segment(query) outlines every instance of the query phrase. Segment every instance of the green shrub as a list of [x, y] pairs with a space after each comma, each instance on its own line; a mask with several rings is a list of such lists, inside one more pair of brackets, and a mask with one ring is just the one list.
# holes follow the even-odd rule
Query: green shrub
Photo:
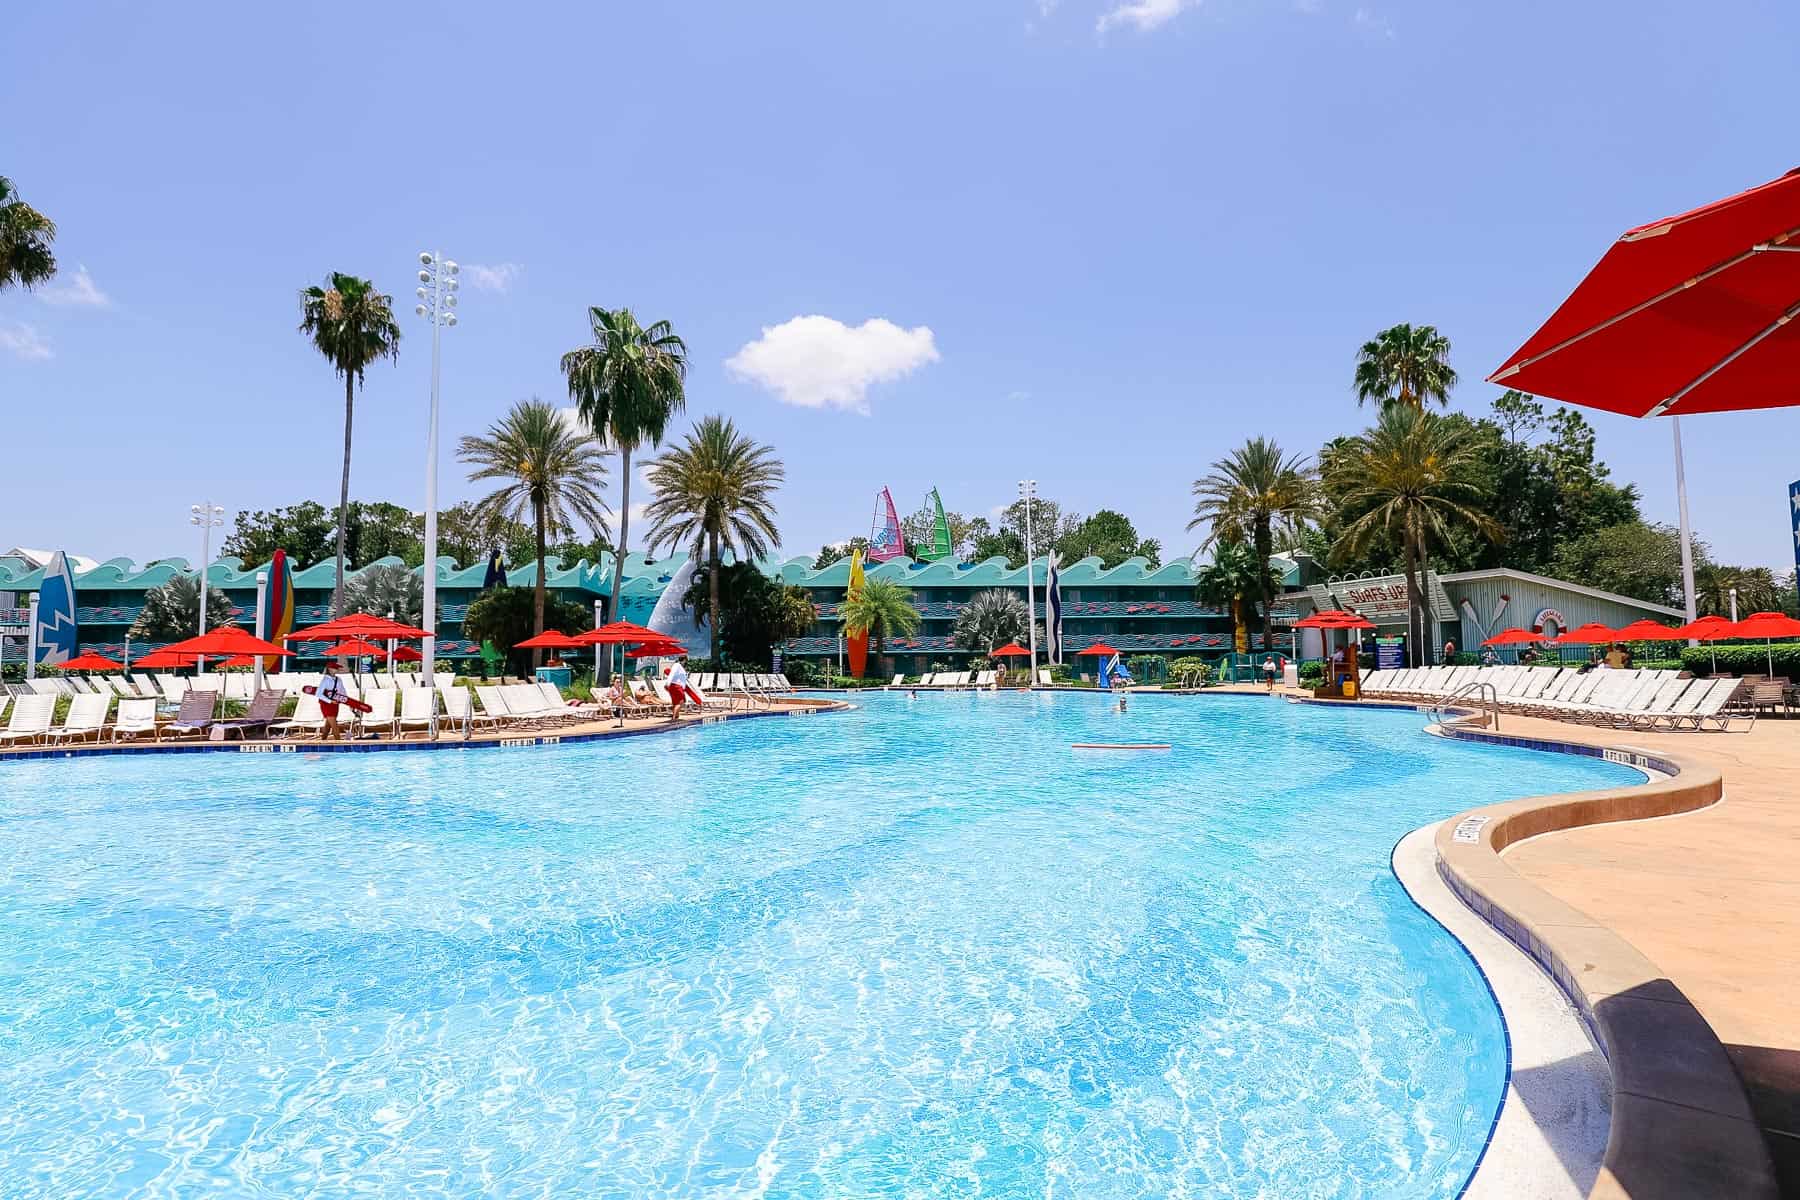
[[[1728, 645], [1703, 645], [1681, 649], [1681, 664], [1699, 677], [1713, 674], [1713, 663], [1716, 655], [1718, 673], [1735, 675], [1756, 674], [1771, 674], [1792, 679], [1800, 678], [1800, 643], [1790, 642], [1772, 645], [1736, 643]], [[1772, 654], [1773, 668], [1771, 673], [1769, 661]]]
[[1320, 682], [1324, 679], [1325, 665], [1322, 661], [1313, 660], [1300, 663], [1298, 672], [1301, 683], [1315, 683]]

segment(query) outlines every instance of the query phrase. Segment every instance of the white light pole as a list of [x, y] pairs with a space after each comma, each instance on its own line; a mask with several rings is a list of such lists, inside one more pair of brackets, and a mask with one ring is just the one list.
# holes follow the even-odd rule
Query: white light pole
[[1037, 644], [1035, 634], [1035, 608], [1033, 556], [1032, 503], [1036, 496], [1036, 480], [1025, 480], [1018, 483], [1019, 494], [1024, 503], [1025, 527], [1025, 549], [1027, 580], [1028, 639], [1030, 652], [1030, 669], [1028, 673], [1028, 689], [1036, 684]]
[[1729, 596], [1730, 618], [1733, 623], [1738, 622], [1738, 589], [1732, 586], [1729, 590]]
[[[210, 531], [223, 525], [224, 508], [208, 501], [190, 507], [190, 524], [202, 528], [202, 552], [198, 574], [199, 595], [198, 635], [204, 635], [207, 630], [207, 568], [210, 561]], [[204, 673], [204, 657], [196, 659], [197, 673]]]
[[[422, 624], [428, 635], [423, 639], [421, 670], [425, 684], [435, 687], [437, 516], [437, 481], [441, 329], [456, 326], [460, 266], [435, 252], [420, 252], [416, 315], [431, 322], [433, 329], [425, 495], [425, 533]], [[436, 736], [435, 705], [430, 734]]]

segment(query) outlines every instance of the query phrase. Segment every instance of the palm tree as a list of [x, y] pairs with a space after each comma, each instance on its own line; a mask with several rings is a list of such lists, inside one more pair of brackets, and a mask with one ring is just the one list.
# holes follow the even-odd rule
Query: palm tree
[[[164, 583], [146, 590], [140, 612], [127, 634], [131, 640], [152, 645], [179, 641], [194, 636], [198, 628], [200, 605], [199, 575], [195, 574], [176, 574]], [[209, 587], [206, 594], [207, 624], [210, 630], [232, 623], [234, 607], [224, 593], [215, 587]]]
[[[1222, 541], [1248, 541], [1261, 562], [1266, 564], [1274, 549], [1274, 524], [1301, 525], [1320, 511], [1314, 470], [1304, 455], [1285, 457], [1277, 442], [1257, 436], [1213, 464], [1212, 473], [1193, 483], [1194, 515], [1187, 528], [1210, 527], [1202, 549]], [[1272, 645], [1272, 604], [1276, 583], [1265, 571], [1261, 591], [1264, 645]]]
[[896, 581], [876, 577], [867, 579], [858, 595], [845, 599], [839, 606], [838, 615], [847, 635], [853, 637], [868, 635], [872, 637], [875, 658], [880, 659], [885, 640], [895, 634], [910, 636], [918, 631], [921, 621], [920, 613], [912, 602], [910, 591]]
[[18, 198], [16, 188], [10, 179], [0, 175], [0, 292], [15, 284], [29, 290], [52, 277], [56, 271], [56, 262], [50, 246], [57, 232], [54, 222]]
[[764, 556], [780, 541], [772, 498], [786, 474], [773, 449], [740, 433], [729, 419], [715, 415], [702, 418], [680, 446], [670, 448], [650, 463], [649, 479], [657, 495], [645, 513], [653, 525], [646, 543], [653, 554], [661, 547], [687, 544], [696, 559], [705, 554], [709, 567], [712, 658], [720, 662], [720, 623], [722, 611], [719, 581], [723, 550], [730, 550], [741, 561]]
[[645, 442], [658, 446], [671, 417], [685, 410], [686, 345], [665, 319], [643, 328], [630, 309], [588, 308], [593, 343], [563, 354], [560, 365], [577, 410], [590, 429], [618, 449], [621, 460], [620, 528], [611, 589], [611, 607], [616, 613], [628, 536], [632, 452]]
[[345, 586], [345, 604], [348, 611], [363, 612], [392, 617], [403, 623], [416, 626], [423, 623], [423, 575], [411, 569], [390, 563], [371, 564], [355, 575]]
[[574, 534], [577, 518], [599, 536], [607, 535], [607, 508], [600, 494], [605, 487], [604, 448], [595, 436], [570, 424], [555, 407], [535, 398], [515, 404], [504, 418], [490, 427], [485, 436], [463, 436], [457, 458], [476, 467], [469, 480], [498, 479], [508, 482], [476, 503], [476, 513], [482, 520], [521, 521], [529, 511], [535, 537], [536, 575], [534, 598], [534, 634], [544, 632], [546, 585], [546, 547], [548, 535]]
[[1015, 642], [1028, 637], [1027, 610], [1022, 598], [1011, 592], [998, 589], [979, 591], [957, 610], [952, 633], [954, 644], [973, 652], [986, 653], [1007, 642]]
[[345, 557], [355, 391], [370, 364], [382, 358], [397, 359], [401, 332], [392, 314], [391, 297], [377, 292], [370, 281], [334, 271], [322, 286], [309, 287], [301, 291], [302, 321], [298, 330], [309, 337], [314, 348], [329, 361], [345, 383], [344, 445], [339, 507], [332, 612], [335, 617], [343, 612]]
[[1455, 385], [1458, 377], [1449, 364], [1450, 342], [1431, 325], [1415, 326], [1403, 323], [1384, 330], [1359, 349], [1353, 383], [1359, 403], [1374, 401], [1384, 406], [1398, 404], [1421, 410], [1428, 399], [1447, 405], [1449, 392]]
[[[1196, 598], [1204, 603], [1226, 605], [1231, 613], [1234, 633], [1233, 648], [1237, 654], [1249, 654], [1249, 619], [1244, 607], [1247, 600], [1254, 604], [1256, 598], [1264, 594], [1265, 583], [1272, 574], [1265, 559], [1259, 559], [1253, 547], [1241, 540], [1220, 540], [1213, 545], [1212, 561], [1198, 572], [1196, 578]], [[1265, 633], [1265, 648], [1272, 646]]]
[[1331, 488], [1349, 519], [1332, 550], [1337, 556], [1359, 553], [1383, 533], [1398, 538], [1402, 548], [1409, 606], [1409, 649], [1422, 648], [1427, 621], [1421, 579], [1428, 566], [1428, 550], [1446, 539], [1454, 525], [1465, 525], [1498, 540], [1502, 527], [1480, 508], [1480, 455], [1472, 439], [1458, 437], [1455, 428], [1437, 415], [1396, 403], [1385, 409], [1374, 427], [1335, 446], [1327, 464]]

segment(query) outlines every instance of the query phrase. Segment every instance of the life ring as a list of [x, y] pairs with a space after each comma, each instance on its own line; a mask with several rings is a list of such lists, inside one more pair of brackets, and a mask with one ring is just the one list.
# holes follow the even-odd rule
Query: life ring
[[1539, 611], [1533, 619], [1532, 632], [1540, 634], [1544, 633], [1544, 629], [1546, 622], [1554, 623], [1558, 634], [1568, 629], [1568, 623], [1561, 612], [1553, 608], [1546, 608]]

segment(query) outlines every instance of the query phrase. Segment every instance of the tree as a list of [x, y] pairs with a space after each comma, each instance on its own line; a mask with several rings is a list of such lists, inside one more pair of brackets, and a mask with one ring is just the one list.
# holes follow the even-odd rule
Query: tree
[[[1022, 498], [1005, 507], [1000, 516], [999, 533], [1013, 533], [1023, 551], [1029, 542], [1030, 559], [1040, 559], [1051, 551], [1058, 540], [1072, 531], [1080, 521], [1079, 514], [1064, 512], [1059, 503], [1051, 499], [1037, 498], [1032, 501], [1030, 513], [1031, 537], [1026, 538], [1026, 515], [1025, 502]], [[1014, 566], [1022, 565], [1026, 558], [1023, 552]]]
[[576, 519], [597, 532], [607, 529], [607, 509], [600, 493], [606, 488], [604, 454], [600, 441], [588, 432], [572, 427], [553, 406], [535, 398], [517, 403], [503, 419], [491, 426], [485, 436], [464, 436], [459, 443], [458, 458], [474, 467], [469, 480], [498, 479], [506, 483], [476, 503], [477, 513], [486, 520], [519, 521], [529, 511], [533, 527], [536, 574], [534, 593], [536, 632], [544, 632], [547, 538], [574, 531]]
[[529, 560], [534, 552], [533, 531], [525, 524], [503, 518], [490, 511], [482, 511], [472, 501], [464, 501], [440, 512], [438, 522], [439, 551], [465, 566], [483, 563], [498, 549], [507, 563], [517, 563]]
[[367, 566], [348, 582], [345, 591], [346, 611], [366, 612], [381, 616], [391, 616], [402, 623], [417, 627], [423, 624], [423, 580], [421, 574], [411, 569], [390, 564]]
[[1516, 444], [1530, 441], [1532, 436], [1543, 428], [1546, 419], [1544, 405], [1529, 394], [1510, 389], [1494, 400], [1492, 407], [1496, 424], [1502, 429], [1508, 440]]
[[723, 550], [731, 550], [740, 561], [766, 556], [779, 539], [772, 497], [784, 479], [784, 468], [772, 449], [740, 433], [729, 419], [715, 415], [700, 420], [681, 446], [670, 449], [651, 462], [649, 478], [657, 496], [646, 512], [653, 525], [647, 542], [653, 552], [663, 546], [689, 545], [694, 558], [706, 557], [712, 587], [710, 608], [713, 660], [720, 659], [722, 606], [718, 586]]
[[349, 491], [355, 390], [363, 381], [367, 366], [382, 358], [397, 359], [401, 334], [391, 310], [391, 297], [378, 292], [370, 281], [334, 271], [322, 286], [308, 287], [301, 292], [302, 320], [299, 329], [345, 381], [344, 443], [332, 608], [333, 616], [342, 614], [348, 526]]
[[[1214, 463], [1211, 474], [1193, 482], [1194, 515], [1186, 528], [1209, 527], [1203, 549], [1220, 540], [1248, 542], [1264, 564], [1274, 551], [1273, 532], [1275, 523], [1305, 522], [1319, 511], [1314, 470], [1303, 455], [1286, 456], [1275, 441], [1257, 436]], [[1262, 595], [1262, 620], [1265, 645], [1272, 645], [1272, 604], [1275, 585], [1265, 573]]]
[[1754, 612], [1782, 610], [1787, 590], [1769, 568], [1729, 566], [1698, 560], [1695, 565], [1695, 579], [1697, 612], [1701, 615], [1715, 614], [1730, 617], [1733, 608], [1732, 593], [1736, 593], [1736, 610], [1740, 618]]
[[[1211, 561], [1196, 574], [1196, 598], [1203, 603], [1225, 606], [1231, 614], [1233, 625], [1233, 649], [1238, 654], [1249, 654], [1249, 610], [1267, 590], [1265, 586], [1273, 572], [1268, 568], [1266, 558], [1259, 558], [1254, 548], [1242, 540], [1221, 540], [1214, 543]], [[1272, 645], [1265, 634], [1265, 646]]]
[[686, 345], [665, 319], [642, 327], [630, 309], [588, 308], [592, 343], [563, 354], [560, 365], [579, 416], [595, 434], [609, 441], [621, 454], [620, 532], [610, 595], [615, 616], [628, 540], [632, 452], [645, 443], [659, 445], [671, 418], [685, 410]]
[[337, 526], [328, 510], [320, 503], [311, 500], [272, 510], [248, 512], [240, 511], [236, 516], [232, 533], [225, 540], [221, 549], [222, 554], [236, 557], [247, 566], [269, 562], [276, 549], [282, 549], [299, 565], [309, 565], [324, 561], [332, 552]]
[[855, 596], [846, 598], [838, 609], [839, 620], [849, 637], [872, 637], [875, 657], [880, 659], [886, 639], [896, 634], [911, 636], [918, 631], [921, 621], [920, 613], [913, 605], [910, 592], [900, 584], [890, 579], [876, 577], [866, 579], [862, 590]]
[[[1629, 521], [1597, 530], [1563, 546], [1553, 565], [1556, 575], [1569, 581], [1655, 603], [1678, 606], [1683, 603], [1679, 531], [1668, 525]], [[1696, 540], [1695, 549], [1697, 584], [1700, 574], [1699, 565], [1706, 562], [1706, 548]]]
[[1447, 539], [1455, 528], [1463, 525], [1489, 536], [1499, 536], [1499, 526], [1479, 506], [1483, 497], [1477, 478], [1477, 457], [1467, 440], [1456, 437], [1456, 426], [1437, 415], [1401, 403], [1386, 407], [1374, 427], [1339, 444], [1328, 462], [1327, 471], [1336, 476], [1335, 488], [1350, 519], [1333, 550], [1353, 553], [1380, 534], [1396, 537], [1401, 544], [1409, 607], [1409, 651], [1423, 647], [1427, 623], [1421, 579], [1428, 568], [1427, 553]]
[[[728, 660], [746, 664], [769, 664], [774, 647], [809, 632], [818, 615], [805, 589], [787, 586], [763, 572], [754, 562], [724, 564], [720, 569], [721, 620], [720, 639]], [[711, 566], [698, 568], [681, 602], [684, 609], [693, 610], [706, 607], [711, 601]]]
[[1023, 641], [1029, 637], [1028, 614], [1023, 599], [1008, 590], [990, 589], [976, 593], [958, 609], [953, 625], [952, 638], [957, 646], [973, 652], [985, 654], [1006, 643]]
[[996, 531], [990, 528], [985, 518], [977, 518], [971, 536], [970, 560], [979, 562], [996, 556], [1005, 559], [1010, 567], [1016, 569], [1025, 563], [1025, 550], [1023, 536], [1009, 529]]
[[866, 553], [868, 542], [866, 538], [858, 536], [841, 543], [828, 543], [822, 546], [813, 563], [812, 570], [817, 571], [824, 570], [832, 564], [850, 556], [853, 551], [860, 549]]
[[1449, 392], [1455, 385], [1458, 377], [1449, 364], [1450, 342], [1431, 325], [1414, 326], [1402, 323], [1382, 331], [1358, 350], [1353, 384], [1359, 404], [1373, 400], [1384, 407], [1395, 404], [1421, 410], [1428, 399], [1447, 405]]
[[54, 222], [20, 199], [13, 181], [0, 175], [0, 292], [15, 285], [29, 290], [53, 277], [58, 267], [50, 246], [57, 232]]
[[542, 600], [521, 588], [502, 586], [483, 592], [467, 607], [463, 624], [464, 638], [476, 643], [491, 639], [495, 646], [505, 648], [511, 673], [525, 675], [527, 663], [534, 659], [515, 649], [518, 643], [547, 628], [572, 635], [582, 632], [591, 626], [591, 611], [582, 604], [565, 601], [553, 595]]
[[1101, 558], [1104, 567], [1111, 568], [1131, 557], [1144, 557], [1152, 570], [1160, 566], [1160, 542], [1155, 539], [1140, 538], [1130, 520], [1116, 510], [1102, 509], [1072, 526], [1055, 541], [1054, 548], [1060, 562], [1071, 563], [1091, 555]]
[[[180, 641], [197, 635], [200, 608], [198, 575], [177, 574], [165, 583], [149, 589], [145, 592], [142, 608], [128, 635], [133, 641], [160, 644]], [[233, 616], [233, 605], [219, 589], [209, 588], [207, 592], [207, 625], [210, 630], [230, 623]]]

